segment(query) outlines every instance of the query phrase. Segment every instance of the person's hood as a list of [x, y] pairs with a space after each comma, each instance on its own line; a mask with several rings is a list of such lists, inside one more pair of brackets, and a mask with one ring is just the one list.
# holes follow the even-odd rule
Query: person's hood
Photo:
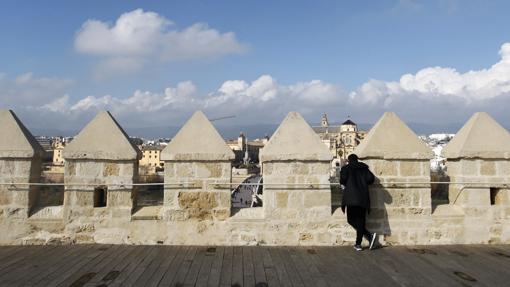
[[347, 165], [351, 168], [358, 169], [368, 169], [368, 165], [364, 164], [366, 163], [360, 162], [352, 162]]

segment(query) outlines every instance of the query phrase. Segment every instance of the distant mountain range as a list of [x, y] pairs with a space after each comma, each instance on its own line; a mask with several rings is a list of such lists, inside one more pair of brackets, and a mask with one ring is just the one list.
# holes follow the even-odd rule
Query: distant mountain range
[[[267, 135], [271, 136], [277, 128], [279, 124], [251, 124], [247, 125], [215, 125], [222, 136], [226, 139], [234, 139], [238, 137], [241, 131], [250, 139], [261, 138]], [[149, 139], [168, 138], [172, 138], [179, 130], [180, 126], [163, 126], [159, 127], [124, 127], [129, 136], [136, 137], [140, 137]], [[419, 135], [437, 133], [455, 133], [462, 127], [461, 123], [436, 124], [424, 123], [407, 123], [415, 133]], [[33, 134], [39, 136], [75, 136], [80, 130], [61, 130], [49, 128], [29, 128]], [[359, 123], [358, 128], [362, 130], [367, 130], [371, 128], [372, 124], [364, 123]], [[312, 123], [312, 126], [319, 126], [319, 123]]]

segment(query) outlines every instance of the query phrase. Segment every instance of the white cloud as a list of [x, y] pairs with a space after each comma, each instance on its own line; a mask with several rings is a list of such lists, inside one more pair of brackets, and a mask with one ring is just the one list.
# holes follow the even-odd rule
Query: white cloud
[[155, 50], [159, 46], [167, 28], [172, 22], [164, 18], [153, 12], [145, 12], [141, 9], [122, 14], [117, 20], [115, 25], [111, 26], [107, 23], [96, 20], [87, 20], [76, 34], [75, 43], [76, 50], [83, 53], [102, 55], [120, 56], [131, 55], [137, 55], [150, 53]]
[[425, 68], [419, 71], [415, 74], [406, 74], [401, 77], [399, 81], [393, 82], [386, 82], [374, 80], [369, 81], [356, 90], [350, 93], [350, 99], [353, 104], [357, 104], [382, 105], [388, 108], [392, 107], [400, 99], [406, 97], [411, 97], [417, 100], [446, 99], [461, 99], [462, 104], [467, 104], [472, 102], [488, 100], [510, 93], [510, 42], [501, 46], [500, 52], [501, 60], [489, 68], [476, 71], [469, 71], [465, 73], [461, 73], [452, 68], [435, 67]]
[[[437, 67], [425, 68], [413, 74], [402, 75], [398, 81], [369, 80], [354, 91], [344, 92], [339, 85], [318, 80], [314, 80], [287, 84], [280, 83], [270, 75], [263, 75], [250, 82], [243, 80], [228, 80], [219, 85], [217, 89], [209, 92], [200, 92], [194, 83], [186, 80], [159, 92], [136, 90], [128, 98], [109, 95], [91, 96], [73, 101], [66, 91], [71, 81], [54, 78], [38, 78], [29, 73], [13, 78], [0, 74], [0, 107], [10, 103], [9, 107], [23, 110], [26, 105], [37, 107], [38, 114], [33, 109], [28, 111], [36, 123], [46, 123], [46, 118], [55, 118], [54, 122], [48, 120], [48, 125], [57, 124], [71, 124], [75, 121], [88, 119], [99, 110], [111, 110], [124, 124], [134, 126], [152, 126], [177, 125], [182, 122], [194, 111], [200, 109], [212, 116], [237, 115], [235, 123], [277, 123], [290, 111], [298, 111], [311, 121], [318, 121], [319, 115], [326, 111], [333, 120], [340, 120], [348, 115], [362, 122], [375, 122], [384, 111], [396, 111], [405, 121], [417, 123], [461, 123], [475, 111], [487, 111], [500, 120], [505, 118], [509, 125], [507, 108], [510, 104], [510, 43], [502, 44], [499, 54], [501, 59], [489, 68], [461, 73], [453, 68]], [[64, 115], [67, 121], [61, 121]]]
[[12, 108], [20, 106], [36, 107], [47, 104], [56, 98], [67, 94], [68, 89], [72, 86], [73, 80], [63, 78], [51, 77], [37, 77], [32, 74], [34, 73], [25, 73], [12, 78], [5, 75], [0, 76], [0, 107], [5, 108]]
[[239, 42], [233, 32], [222, 33], [204, 23], [197, 23], [181, 30], [177, 29], [173, 24], [173, 22], [154, 12], [145, 12], [141, 9], [122, 14], [113, 25], [97, 20], [87, 20], [76, 34], [74, 44], [77, 51], [81, 53], [102, 57], [102, 61], [97, 68], [96, 76], [103, 77], [119, 73], [127, 73], [139, 70], [147, 62], [173, 61], [216, 58], [230, 54], [237, 54], [244, 53], [247, 49], [247, 45]]

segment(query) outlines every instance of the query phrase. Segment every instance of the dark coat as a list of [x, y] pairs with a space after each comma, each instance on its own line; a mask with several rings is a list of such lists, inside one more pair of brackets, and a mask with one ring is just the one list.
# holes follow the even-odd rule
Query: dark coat
[[341, 168], [340, 176], [340, 183], [346, 187], [343, 191], [342, 206], [342, 210], [344, 210], [345, 206], [358, 206], [366, 208], [368, 211], [370, 208], [370, 202], [368, 185], [373, 184], [375, 178], [373, 174], [369, 169], [367, 165], [361, 162], [352, 162]]

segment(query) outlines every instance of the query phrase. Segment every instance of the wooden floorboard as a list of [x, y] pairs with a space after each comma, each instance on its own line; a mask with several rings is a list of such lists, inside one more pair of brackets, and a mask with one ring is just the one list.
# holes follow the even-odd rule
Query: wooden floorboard
[[223, 268], [223, 261], [224, 257], [225, 247], [216, 247], [216, 251], [213, 260], [211, 264], [211, 268], [210, 273], [208, 279], [207, 286], [219, 286], [220, 284], [222, 268]]
[[281, 286], [280, 281], [279, 283], [278, 277], [273, 261], [269, 252], [269, 251], [268, 247], [261, 247], [256, 249], [260, 250], [262, 254], [261, 253], [263, 265], [266, 278], [266, 283], [267, 281], [268, 286]]
[[191, 248], [192, 247], [182, 247], [181, 249], [180, 247], [175, 258], [169, 266], [160, 282], [158, 286], [171, 286], [171, 284], [175, 277], [178, 269], [181, 265], [187, 253]]
[[[91, 260], [95, 258], [99, 258], [104, 261], [106, 257], [103, 253], [108, 251], [111, 246], [86, 245], [88, 246], [80, 246], [77, 253], [72, 253], [68, 256], [64, 258], [50, 268], [45, 276], [35, 284], [32, 286], [53, 286], [59, 283], [63, 276], [61, 275], [66, 273], [70, 270], [80, 270], [82, 265]], [[73, 246], [67, 246], [71, 248]]]
[[220, 281], [220, 286], [224, 287], [231, 286], [232, 284], [233, 253], [233, 247], [224, 247], [224, 251], [221, 270]]
[[356, 252], [350, 247], [247, 247], [147, 246], [97, 245], [69, 245], [65, 246], [0, 246], [0, 286], [67, 286], [78, 287], [101, 286], [315, 286], [319, 287], [336, 286], [510, 286], [510, 246], [503, 245], [493, 246], [471, 245], [390, 247], [369, 251]]
[[288, 286], [292, 286], [292, 284], [285, 268], [284, 265], [282, 258], [281, 258], [277, 247], [269, 247], [268, 251], [274, 264], [274, 267], [276, 271], [280, 285], [283, 286], [287, 287]]

